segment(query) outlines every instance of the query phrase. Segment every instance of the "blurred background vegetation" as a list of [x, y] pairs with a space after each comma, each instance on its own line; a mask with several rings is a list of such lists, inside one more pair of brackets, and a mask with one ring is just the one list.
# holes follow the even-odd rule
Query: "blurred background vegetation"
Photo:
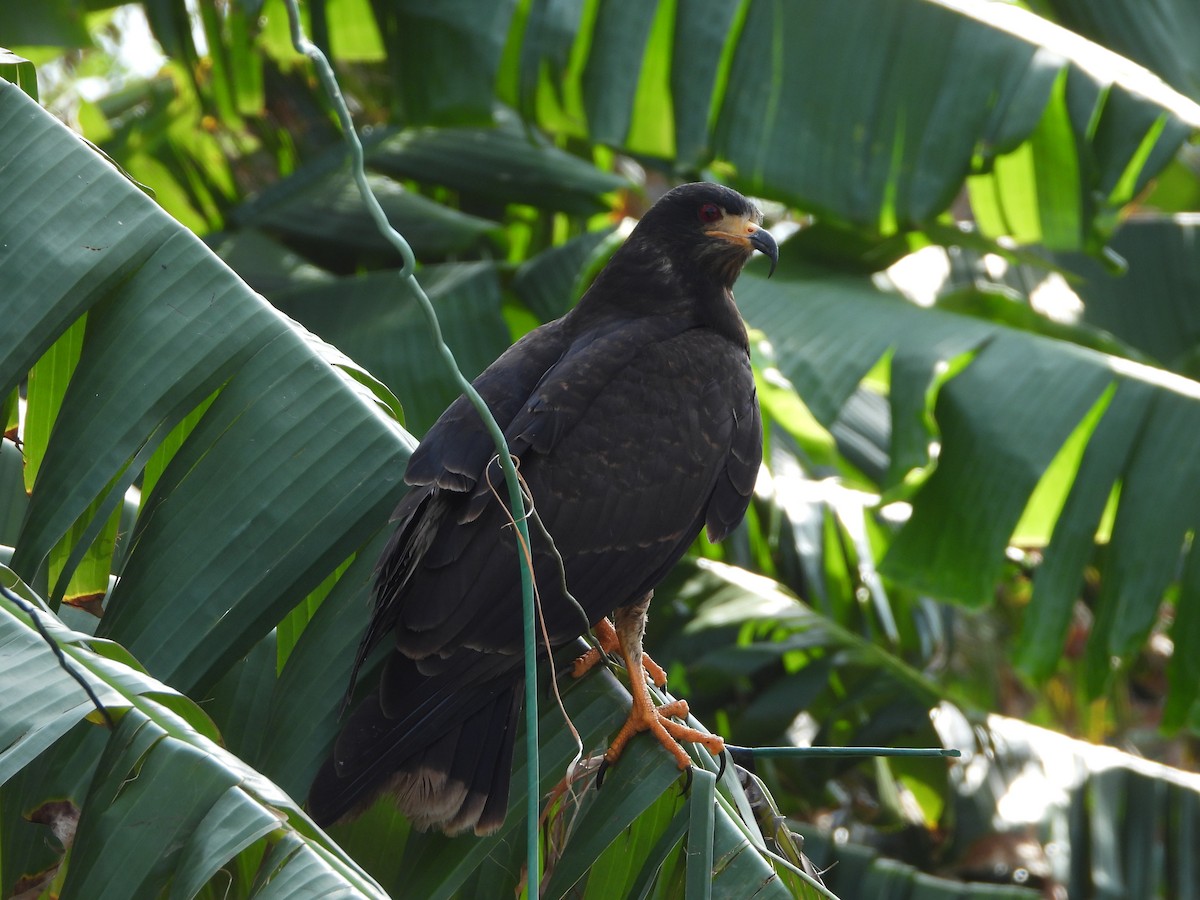
[[[875, 745], [959, 747], [962, 760], [757, 760], [775, 809], [749, 837], [718, 815], [709, 866], [720, 896], [749, 896], [774, 870], [780, 896], [816, 896], [748, 844], [787, 856], [799, 843], [840, 897], [1200, 897], [1200, 550], [1200, 383], [1200, 9], [1192, 1], [778, 0], [318, 0], [303, 5], [305, 30], [332, 59], [365, 144], [370, 185], [423, 264], [418, 275], [469, 378], [525, 331], [566, 311], [642, 209], [680, 180], [720, 180], [758, 198], [783, 249], [775, 278], [754, 262], [736, 287], [751, 335], [767, 434], [765, 466], [747, 523], [719, 548], [701, 541], [656, 595], [647, 645], [701, 720], [739, 746]], [[6, 436], [0, 461], [0, 537], [13, 572], [76, 632], [58, 635], [126, 712], [110, 740], [53, 663], [0, 662], [2, 888], [91, 896], [100, 882], [223, 896], [285, 892], [284, 865], [312, 889], [375, 891], [280, 797], [255, 784], [249, 765], [298, 799], [334, 732], [337, 703], [366, 612], [365, 591], [408, 450], [457, 392], [358, 197], [331, 105], [289, 40], [283, 0], [147, 0], [139, 4], [61, 1], [0, 7], [0, 205], [0, 359]], [[648, 754], [621, 767], [628, 786], [590, 798], [544, 885], [550, 896], [693, 896], [681, 799], [669, 765]], [[519, 879], [519, 828], [488, 841], [415, 836], [382, 804], [333, 836], [392, 895], [506, 896]], [[567, 690], [568, 706], [594, 750], [619, 717], [618, 688], [608, 682]], [[132, 828], [186, 793], [191, 824], [162, 849]], [[201, 737], [226, 747], [212, 790], [189, 792]], [[554, 710], [542, 717], [551, 785], [571, 753]], [[173, 740], [157, 796], [124, 789]], [[5, 605], [4, 638], [37, 649], [28, 617]], [[81, 808], [79, 840], [48, 830], [63, 799]], [[36, 111], [17, 85], [106, 156], [126, 177]], [[745, 810], [726, 781], [718, 805]]]

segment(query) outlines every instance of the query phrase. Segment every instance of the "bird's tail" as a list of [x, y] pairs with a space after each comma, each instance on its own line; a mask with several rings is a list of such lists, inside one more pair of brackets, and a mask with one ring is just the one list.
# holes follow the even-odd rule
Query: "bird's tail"
[[339, 735], [332, 753], [314, 779], [307, 802], [308, 813], [321, 826], [364, 811], [380, 793], [391, 793], [402, 813], [420, 830], [435, 828], [451, 834], [472, 830], [479, 835], [491, 834], [502, 824], [507, 810], [515, 736], [522, 697], [522, 681], [509, 678], [480, 696], [481, 703], [469, 710], [461, 706], [462, 695], [447, 697], [440, 690], [411, 706], [397, 716], [394, 694], [388, 691], [385, 702], [377, 690], [355, 710]]

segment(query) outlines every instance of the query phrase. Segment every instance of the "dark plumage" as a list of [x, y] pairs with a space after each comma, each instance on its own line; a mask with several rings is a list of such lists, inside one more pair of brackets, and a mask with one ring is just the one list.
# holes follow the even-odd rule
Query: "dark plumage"
[[[650, 209], [572, 312], [525, 335], [474, 382], [503, 430], [540, 514], [565, 562], [567, 584], [586, 613], [587, 622], [561, 594], [559, 568], [536, 528], [531, 528], [536, 576], [547, 628], [557, 648], [621, 607], [639, 654], [641, 618], [649, 594], [705, 526], [711, 539], [721, 540], [745, 515], [761, 459], [761, 426], [744, 327], [729, 290], [754, 248], [778, 256], [756, 208], [735, 191], [711, 184], [690, 184], [671, 190]], [[396, 530], [379, 563], [373, 616], [354, 668], [386, 634], [394, 641], [376, 692], [355, 709], [313, 785], [307, 805], [318, 823], [333, 822], [388, 788], [416, 826], [489, 833], [504, 820], [523, 683], [521, 598], [514, 537], [505, 512], [488, 487], [489, 479], [506, 499], [491, 440], [467, 398], [459, 398], [437, 421], [409, 461], [405, 480], [413, 486], [395, 512]]]

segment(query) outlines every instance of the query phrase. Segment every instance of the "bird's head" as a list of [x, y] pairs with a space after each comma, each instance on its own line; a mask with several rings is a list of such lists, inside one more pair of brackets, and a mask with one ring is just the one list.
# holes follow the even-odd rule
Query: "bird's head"
[[717, 280], [730, 287], [756, 248], [770, 258], [772, 274], [778, 260], [778, 247], [770, 233], [761, 227], [762, 215], [753, 203], [732, 189], [711, 183], [692, 183], [676, 187], [660, 198], [644, 216], [630, 240], [645, 242], [647, 250], [654, 250], [673, 265]]

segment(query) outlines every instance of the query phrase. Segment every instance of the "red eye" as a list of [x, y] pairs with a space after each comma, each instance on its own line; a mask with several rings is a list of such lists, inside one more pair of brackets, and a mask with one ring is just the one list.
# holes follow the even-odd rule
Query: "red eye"
[[719, 220], [722, 216], [722, 212], [719, 206], [714, 203], [705, 203], [699, 207], [698, 215], [701, 221], [707, 223], [711, 223]]

